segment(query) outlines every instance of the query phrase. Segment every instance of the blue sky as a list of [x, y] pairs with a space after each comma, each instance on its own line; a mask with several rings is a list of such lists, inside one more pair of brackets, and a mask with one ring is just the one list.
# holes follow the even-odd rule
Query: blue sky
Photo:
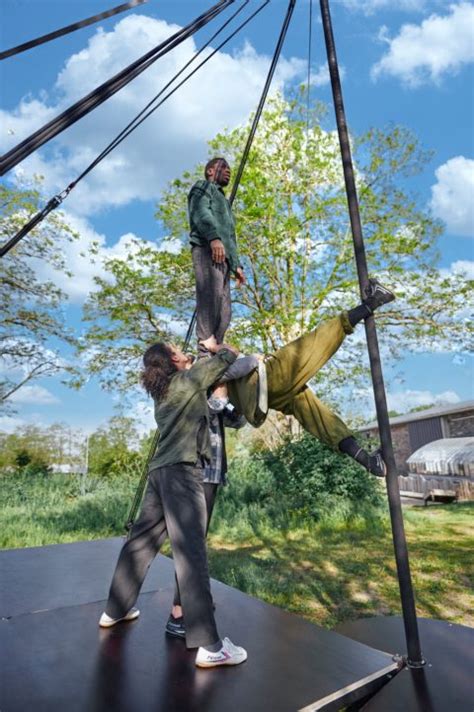
[[[410, 127], [434, 156], [422, 175], [411, 181], [422, 205], [431, 204], [434, 213], [447, 227], [439, 243], [442, 267], [452, 271], [459, 265], [473, 270], [474, 205], [473, 114], [474, 7], [472, 3], [418, 0], [332, 0], [331, 7], [348, 123], [355, 133], [393, 123]], [[126, 255], [126, 234], [153, 241], [159, 233], [153, 215], [160, 190], [173, 176], [207, 157], [206, 141], [222, 128], [243, 122], [256, 103], [287, 5], [286, 0], [275, 0], [193, 81], [129, 141], [64, 203], [66, 213], [88, 241], [98, 237], [103, 255]], [[145, 5], [0, 63], [2, 104], [0, 150], [5, 151], [96, 86], [211, 5], [200, 0], [151, 0]], [[136, 111], [188, 57], [193, 48], [192, 42], [168, 56], [125, 90], [35, 154], [7, 176], [7, 181], [23, 184], [34, 172], [44, 174], [48, 197], [66, 186]], [[472, 362], [467, 354], [408, 354], [395, 371], [403, 370], [403, 378], [389, 385], [389, 404], [399, 410], [430, 402], [451, 402], [473, 398]], [[68, 391], [57, 378], [39, 381], [19, 394], [14, 418], [0, 418], [0, 428], [12, 430], [23, 422], [51, 423], [59, 420], [90, 431], [113, 413], [114, 400], [93, 382], [80, 392]], [[1, 8], [2, 48], [10, 47], [119, 3], [98, 0], [3, 0]], [[274, 86], [284, 90], [306, 79], [309, 0], [297, 0], [296, 8]], [[81, 305], [91, 289], [93, 270], [74, 249], [69, 256], [77, 276], [61, 285], [70, 295], [67, 317], [70, 324], [80, 330]], [[331, 104], [318, 2], [313, 1], [312, 96]], [[197, 45], [211, 33], [206, 29], [196, 37]], [[143, 404], [137, 404], [137, 418], [143, 414]], [[327, 126], [333, 126], [332, 105]]]

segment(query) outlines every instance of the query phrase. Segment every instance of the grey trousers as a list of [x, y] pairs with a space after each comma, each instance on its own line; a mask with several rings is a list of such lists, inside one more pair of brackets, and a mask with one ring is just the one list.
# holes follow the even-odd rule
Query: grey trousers
[[218, 344], [223, 342], [225, 333], [230, 323], [231, 317], [230, 270], [227, 260], [223, 263], [217, 264], [212, 261], [212, 254], [209, 246], [200, 246], [194, 245], [192, 249], [192, 258], [196, 284], [196, 333], [198, 342], [198, 355], [207, 355], [208, 351], [199, 345], [199, 340], [204, 340], [214, 335]]
[[121, 618], [135, 603], [148, 570], [165, 539], [169, 535], [181, 598], [186, 634], [186, 646], [190, 648], [215, 644], [219, 639], [213, 612], [205, 539], [207, 523], [207, 509], [202, 480], [202, 469], [188, 464], [181, 463], [154, 469], [150, 473], [148, 483], [140, 514], [131, 531], [129, 538], [122, 547], [113, 577], [105, 611], [110, 617]]
[[[203, 486], [206, 503], [207, 514], [206, 531], [206, 537], [207, 535], [219, 485], [220, 484], [204, 482]], [[173, 606], [181, 605], [181, 599], [178, 581], [176, 574], [175, 575], [175, 589], [173, 601]]]

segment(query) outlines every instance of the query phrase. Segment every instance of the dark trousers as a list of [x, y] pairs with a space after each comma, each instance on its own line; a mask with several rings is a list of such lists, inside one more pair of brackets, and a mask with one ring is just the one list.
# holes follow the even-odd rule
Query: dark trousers
[[[206, 503], [207, 514], [206, 533], [206, 537], [208, 532], [217, 493], [219, 485], [214, 483], [208, 483], [204, 482], [203, 486]], [[174, 606], [181, 605], [181, 599], [178, 581], [176, 574], [175, 575], [175, 591], [173, 601]]]
[[176, 574], [181, 594], [181, 602], [186, 630], [186, 645], [190, 648], [215, 644], [219, 639], [213, 612], [205, 539], [207, 524], [207, 508], [202, 479], [202, 469], [191, 465], [181, 463], [154, 469], [150, 473], [147, 488], [139, 517], [131, 530], [129, 538], [122, 547], [113, 577], [105, 613], [114, 618], [121, 618], [134, 605], [148, 570], [166, 537], [170, 538]]
[[225, 333], [230, 323], [231, 317], [230, 270], [227, 260], [223, 263], [217, 264], [212, 261], [211, 249], [208, 245], [202, 246], [195, 245], [192, 249], [192, 258], [196, 284], [196, 332], [198, 343], [198, 355], [207, 355], [208, 351], [199, 345], [199, 341], [204, 340], [214, 335], [218, 344], [223, 342]]

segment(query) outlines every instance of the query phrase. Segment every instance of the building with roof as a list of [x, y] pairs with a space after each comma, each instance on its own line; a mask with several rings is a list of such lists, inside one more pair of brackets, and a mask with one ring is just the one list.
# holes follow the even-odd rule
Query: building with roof
[[[408, 460], [413, 453], [423, 446], [434, 441], [446, 438], [461, 438], [474, 436], [474, 399], [455, 404], [444, 406], [438, 406], [390, 418], [390, 424], [396, 464], [399, 475], [406, 475], [409, 471]], [[378, 426], [376, 421], [359, 428], [359, 432], [368, 438], [374, 437], [378, 439]]]

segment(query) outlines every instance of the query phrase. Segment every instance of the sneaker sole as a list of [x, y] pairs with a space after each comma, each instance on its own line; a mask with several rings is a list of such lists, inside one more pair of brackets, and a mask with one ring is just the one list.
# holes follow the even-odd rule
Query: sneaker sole
[[181, 633], [169, 630], [170, 629], [165, 628], [165, 634], [169, 635], [169, 636], [185, 639], [185, 633]]
[[100, 622], [99, 620], [99, 627], [104, 628], [109, 628], [114, 626], [119, 623], [124, 622], [129, 622], [138, 618], [140, 614], [141, 613], [137, 612], [129, 617], [125, 617], [108, 622]]

